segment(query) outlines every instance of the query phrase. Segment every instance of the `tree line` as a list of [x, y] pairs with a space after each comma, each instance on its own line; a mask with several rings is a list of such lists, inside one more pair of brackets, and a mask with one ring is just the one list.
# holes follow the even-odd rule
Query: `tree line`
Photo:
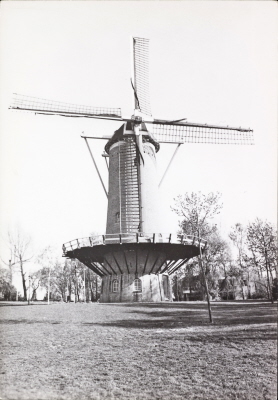
[[207, 248], [202, 253], [202, 266], [200, 262], [200, 257], [191, 259], [184, 267], [176, 272], [172, 279], [173, 291], [175, 300], [203, 300], [208, 297], [217, 300], [242, 299], [259, 298], [273, 300], [277, 299], [277, 231], [272, 223], [258, 218], [244, 226], [240, 222], [231, 227], [229, 234], [230, 243], [222, 237], [218, 227], [213, 222], [214, 217], [219, 213], [222, 207], [220, 193], [211, 193], [207, 195], [199, 193], [186, 193], [185, 195], [176, 197], [173, 209], [181, 218], [180, 223], [180, 233], [194, 235], [207, 241]]
[[[73, 301], [78, 302], [96, 301], [99, 299], [101, 286], [101, 279], [92, 271], [79, 261], [75, 259], [75, 260], [66, 259], [62, 262], [58, 261], [58, 259], [53, 257], [53, 253], [48, 246], [38, 257], [38, 261], [43, 267], [32, 277], [34, 284], [33, 286], [35, 290], [38, 284], [46, 290], [48, 300], [61, 300], [65, 302]], [[33, 301], [35, 298], [35, 291], [32, 290]]]
[[[9, 233], [8, 240], [10, 251], [10, 259], [8, 263], [2, 259], [2, 263], [7, 267], [0, 266], [0, 299], [7, 300], [17, 300], [32, 301], [37, 300], [37, 292], [42, 288], [45, 294], [44, 300], [61, 301], [67, 302], [74, 301], [96, 301], [99, 299], [101, 286], [101, 279], [78, 260], [62, 259], [56, 256], [54, 249], [49, 246], [44, 249], [35, 257], [30, 254], [30, 238], [19, 231], [14, 234]], [[12, 283], [14, 274], [20, 274], [23, 292], [19, 294]], [[28, 264], [31, 260], [36, 263], [37, 267], [36, 271], [32, 272], [28, 271]]]
[[[240, 223], [236, 223], [229, 232], [229, 241], [223, 238], [217, 226], [214, 222], [216, 215], [220, 213], [223, 206], [220, 193], [210, 193], [206, 195], [199, 192], [182, 194], [175, 199], [172, 209], [180, 217], [179, 228], [179, 234], [193, 235], [198, 239], [205, 239], [207, 243], [206, 250], [200, 248], [200, 256], [190, 260], [172, 276], [172, 285], [174, 300], [178, 301], [185, 300], [220, 300], [258, 298], [273, 300], [277, 300], [277, 231], [274, 225], [258, 218], [244, 226]], [[61, 259], [55, 255], [55, 251], [51, 247], [47, 247], [35, 258], [30, 252], [31, 239], [21, 232], [8, 233], [8, 243], [10, 251], [10, 259], [8, 263], [2, 260], [6, 267], [0, 266], [0, 298], [7, 300], [15, 300], [18, 296], [16, 289], [12, 284], [12, 277], [15, 272], [20, 273], [23, 289], [22, 300], [36, 300], [39, 288], [44, 288], [46, 295], [44, 300], [81, 301], [96, 301], [100, 298], [101, 284], [101, 278], [77, 260]], [[28, 273], [28, 264], [31, 260], [35, 261], [38, 267], [36, 272]]]

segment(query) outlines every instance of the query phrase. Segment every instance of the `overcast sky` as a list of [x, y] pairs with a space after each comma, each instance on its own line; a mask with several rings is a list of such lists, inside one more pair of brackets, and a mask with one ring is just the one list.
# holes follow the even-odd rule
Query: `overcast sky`
[[[133, 112], [132, 90], [130, 85], [131, 67], [131, 36], [150, 38], [150, 83], [152, 112], [155, 118], [176, 119], [186, 118], [193, 122], [222, 124], [254, 128], [255, 146], [237, 146], [186, 144], [181, 147], [161, 188], [161, 211], [165, 232], [176, 232], [177, 218], [170, 209], [174, 196], [193, 191], [222, 193], [224, 207], [217, 222], [225, 236], [236, 222], [247, 223], [257, 217], [276, 222], [277, 96], [277, 7], [275, 2], [252, 1], [204, 2], [19, 2], [1, 3], [1, 233], [3, 238], [8, 230], [18, 226], [32, 237], [34, 252], [51, 244], [60, 249], [64, 242], [80, 237], [85, 237], [94, 231], [101, 233], [105, 232], [107, 201], [81, 134], [94, 135], [111, 135], [122, 124], [115, 122], [45, 116], [8, 110], [13, 92], [43, 98], [99, 107], [121, 107], [124, 116], [130, 117]], [[105, 142], [96, 140], [89, 142], [107, 184], [107, 171], [102, 153]], [[161, 177], [174, 150], [174, 145], [162, 145], [158, 158], [159, 174]], [[2, 246], [3, 257], [9, 257]]]

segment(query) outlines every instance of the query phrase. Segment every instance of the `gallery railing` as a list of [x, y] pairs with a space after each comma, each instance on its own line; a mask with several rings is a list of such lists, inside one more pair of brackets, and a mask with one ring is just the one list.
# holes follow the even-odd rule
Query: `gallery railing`
[[119, 234], [114, 234], [98, 235], [98, 236], [75, 239], [71, 241], [66, 243], [62, 246], [64, 256], [68, 252], [73, 251], [80, 248], [86, 247], [90, 247], [102, 245], [114, 244], [137, 243], [167, 243], [189, 245], [193, 245], [197, 247], [201, 246], [203, 250], [206, 246], [208, 242], [193, 235], [154, 233], [149, 234], [147, 233], [117, 233]]

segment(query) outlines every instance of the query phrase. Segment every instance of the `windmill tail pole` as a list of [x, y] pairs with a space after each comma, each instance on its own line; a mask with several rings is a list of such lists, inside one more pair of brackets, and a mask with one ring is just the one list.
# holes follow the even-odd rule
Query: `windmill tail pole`
[[[144, 232], [144, 225], [145, 217], [144, 215], [145, 211], [143, 202], [144, 198], [143, 192], [145, 188], [144, 187], [144, 183], [142, 182], [143, 170], [143, 161], [140, 157], [139, 159], [138, 178], [139, 199], [139, 207], [140, 223], [140, 227], [139, 231]], [[136, 142], [139, 152], [139, 157], [143, 155], [144, 153], [142, 140], [142, 136], [140, 133], [139, 128], [140, 127], [135, 125], [134, 130], [135, 134]]]
[[162, 178], [161, 179], [160, 183], [159, 183], [158, 187], [160, 187], [170, 167], [170, 165], [171, 165], [174, 158], [179, 148], [182, 143], [178, 143], [173, 155], [164, 173]]
[[31, 290], [30, 286], [30, 282], [31, 278], [30, 279], [30, 274], [29, 272], [28, 278], [29, 282], [28, 295], [28, 305], [30, 305], [30, 288]]
[[105, 193], [107, 198], [108, 198], [108, 194], [107, 192], [104, 184], [99, 171], [97, 165], [95, 161], [91, 150], [86, 137], [83, 137], [85, 141], [87, 146], [93, 162], [95, 167], [100, 180]]

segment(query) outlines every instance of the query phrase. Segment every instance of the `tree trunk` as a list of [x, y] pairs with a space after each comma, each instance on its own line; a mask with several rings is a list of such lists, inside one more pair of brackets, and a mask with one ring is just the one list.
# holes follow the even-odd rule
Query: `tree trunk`
[[21, 256], [20, 258], [20, 269], [22, 280], [23, 290], [24, 300], [27, 301], [27, 292], [26, 283], [25, 274], [23, 270], [23, 264]]
[[178, 277], [176, 277], [176, 284], [177, 298], [178, 303], [180, 300], [180, 296], [178, 282]]
[[248, 270], [247, 275], [248, 279], [247, 283], [248, 291], [247, 298], [250, 299], [251, 299], [251, 295], [250, 284], [249, 285], [250, 279], [250, 275]]
[[269, 270], [269, 271], [271, 279], [271, 285], [273, 285], [273, 279], [274, 281], [273, 276], [271, 269], [270, 267]]
[[84, 268], [84, 276], [83, 274], [84, 278], [84, 299], [83, 300], [85, 304], [86, 302], [86, 275], [85, 266]]
[[93, 284], [91, 278], [91, 273], [89, 273], [89, 278], [88, 282], [89, 288], [89, 294], [90, 298], [89, 296], [91, 302], [93, 302], [94, 298], [93, 289]]
[[76, 266], [76, 259], [75, 261], [75, 270], [74, 268], [75, 276], [74, 282], [75, 290], [75, 302], [76, 304], [77, 300], [79, 301], [78, 285], [77, 279]]
[[212, 323], [213, 322], [211, 308], [209, 294], [208, 289], [207, 282], [203, 265], [202, 252], [200, 240], [200, 232], [198, 236], [199, 242], [199, 250], [200, 254], [198, 258], [199, 260], [199, 265], [200, 265], [203, 276], [205, 288], [206, 295], [207, 297], [207, 301], [209, 316], [210, 323]]
[[31, 297], [31, 301], [37, 300], [36, 299], [36, 293], [37, 289], [33, 289], [33, 292]]
[[268, 288], [269, 296], [268, 296], [270, 299], [273, 304], [273, 302], [272, 289], [270, 285], [269, 273], [268, 262], [267, 258], [267, 254], [265, 254], [266, 268], [267, 274], [267, 278]]
[[72, 288], [71, 282], [69, 282], [68, 288], [68, 292], [69, 302], [71, 302], [71, 298]]

